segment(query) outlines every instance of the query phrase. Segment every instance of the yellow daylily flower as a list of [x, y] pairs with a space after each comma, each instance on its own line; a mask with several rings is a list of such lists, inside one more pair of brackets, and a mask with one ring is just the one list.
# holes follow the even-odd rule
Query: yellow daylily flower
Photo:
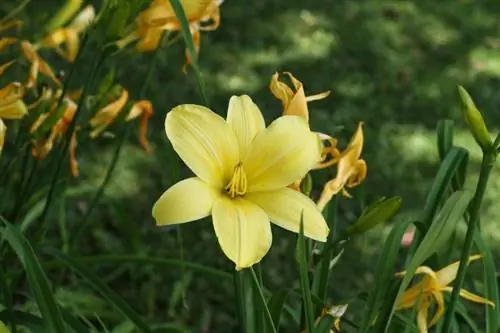
[[351, 188], [357, 186], [366, 178], [367, 170], [366, 162], [362, 159], [360, 159], [364, 141], [362, 128], [363, 123], [360, 122], [355, 133], [352, 138], [348, 146], [338, 157], [337, 174], [335, 178], [326, 183], [317, 204], [319, 209], [322, 211], [333, 196], [342, 191], [345, 196], [350, 197], [350, 194], [346, 191], [345, 187]]
[[17, 82], [14, 82], [9, 84], [0, 90], [0, 152], [4, 145], [7, 128], [2, 119], [20, 119], [24, 117], [28, 112], [27, 108], [25, 104], [22, 99], [24, 95], [24, 90], [21, 84]]
[[[444, 314], [445, 309], [443, 293], [446, 292], [450, 293], [454, 290], [450, 285], [455, 279], [457, 275], [460, 262], [457, 261], [436, 272], [426, 266], [419, 266], [414, 274], [425, 274], [422, 280], [405, 291], [399, 300], [396, 310], [412, 309], [416, 304], [418, 310], [417, 319], [417, 324], [421, 333], [426, 333], [430, 327], [434, 326]], [[495, 306], [495, 304], [489, 300], [474, 294], [464, 289], [460, 289], [460, 296], [473, 302]], [[431, 306], [435, 301], [436, 305], [436, 311], [430, 322], [428, 320], [428, 313]], [[472, 255], [469, 258], [468, 264], [472, 261], [480, 259], [483, 255]], [[404, 276], [406, 271], [395, 274], [398, 276]]]
[[[57, 142], [63, 139], [76, 113], [77, 105], [73, 100], [66, 96], [63, 100], [64, 109], [63, 114], [52, 127], [49, 135], [47, 138], [35, 140], [33, 141], [32, 154], [35, 159], [44, 159]], [[78, 129], [77, 127], [70, 139], [69, 154], [69, 160], [71, 173], [73, 177], [77, 177], [79, 173], [78, 163], [76, 157], [76, 148], [77, 144], [76, 135]], [[60, 91], [54, 95], [54, 96], [50, 111], [40, 115], [38, 119], [33, 124], [30, 130], [30, 133], [34, 133], [49, 117], [53, 112], [57, 112], [56, 108], [61, 91]]]
[[288, 76], [292, 82], [294, 89], [279, 80], [279, 75], [277, 72], [272, 76], [269, 88], [275, 97], [281, 101], [284, 110], [282, 115], [295, 115], [303, 117], [307, 121], [309, 121], [309, 113], [307, 103], [313, 101], [323, 99], [330, 95], [330, 91], [326, 91], [315, 95], [308, 96], [306, 97], [302, 82], [297, 79], [289, 72], [284, 72], [284, 74]]
[[[59, 27], [42, 40], [41, 45], [45, 47], [54, 48], [66, 61], [70, 62], [74, 61], [78, 52], [80, 43], [79, 36], [88, 27], [95, 16], [95, 8], [91, 5], [87, 5], [75, 18], [67, 27]], [[60, 46], [66, 42], [66, 50], [62, 49]]]
[[[90, 124], [93, 129], [90, 134], [91, 138], [95, 138], [103, 132], [107, 127], [113, 123], [120, 113], [123, 111], [128, 98], [128, 91], [124, 88], [119, 98], [97, 112], [90, 121]], [[151, 150], [147, 137], [148, 123], [153, 111], [151, 102], [147, 100], [140, 100], [133, 104], [125, 120], [126, 121], [130, 121], [140, 117], [139, 134], [139, 140], [142, 147], [149, 153]]]
[[39, 72], [45, 75], [49, 78], [55, 83], [59, 86], [62, 85], [60, 81], [55, 75], [48, 64], [39, 56], [34, 47], [30, 42], [25, 40], [21, 42], [21, 49], [24, 56], [31, 65], [30, 68], [28, 80], [26, 84], [26, 88], [30, 89], [36, 86], [38, 74]]
[[[293, 89], [285, 83], [281, 81], [277, 72], [272, 75], [269, 87], [273, 95], [280, 100], [283, 106], [283, 115], [293, 115], [302, 117], [309, 123], [309, 113], [307, 103], [312, 101], [326, 98], [331, 93], [329, 91], [306, 97], [303, 84], [289, 72], [284, 72], [283, 74], [288, 76], [293, 85]], [[321, 140], [325, 140], [329, 142], [329, 146], [324, 146], [321, 161], [314, 166], [313, 169], [318, 169], [330, 166], [333, 158], [329, 158], [332, 154], [339, 155], [338, 150], [336, 150], [336, 140], [329, 137], [326, 140], [321, 133], [317, 133], [320, 137]], [[292, 188], [299, 191], [302, 180], [298, 180], [289, 186]]]
[[216, 236], [225, 255], [236, 264], [236, 270], [249, 267], [260, 261], [269, 250], [272, 240], [270, 221], [283, 228], [295, 232], [299, 232], [300, 220], [303, 215], [305, 237], [324, 242], [330, 231], [322, 215], [310, 198], [287, 187], [292, 182], [303, 177], [320, 158], [320, 150], [317, 144], [317, 138], [302, 118], [295, 116], [280, 117], [266, 128], [263, 117], [258, 107], [247, 95], [230, 97], [226, 120], [204, 106], [188, 104], [177, 106], [168, 113], [165, 122], [166, 135], [185, 164], [194, 172], [195, 176], [178, 182], [165, 192], [154, 205], [152, 213], [158, 226], [190, 222], [211, 215]]
[[[181, 27], [169, 0], [154, 0], [148, 8], [140, 13], [136, 22], [137, 28], [133, 33], [118, 42], [118, 47], [122, 47], [134, 40], [139, 39], [136, 45], [137, 50], [143, 52], [155, 50], [159, 45], [162, 33], [165, 31], [180, 31]], [[188, 20], [196, 52], [199, 53], [200, 37], [200, 31], [209, 31], [217, 29], [220, 23], [220, 15], [219, 6], [222, 1], [214, 0], [181, 0], [181, 4]], [[187, 58], [187, 63], [191, 62], [186, 52]]]

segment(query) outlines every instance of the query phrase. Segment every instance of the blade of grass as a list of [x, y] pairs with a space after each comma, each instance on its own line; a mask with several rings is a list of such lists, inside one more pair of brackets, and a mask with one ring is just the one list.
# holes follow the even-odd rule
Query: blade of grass
[[302, 299], [306, 325], [308, 333], [315, 333], [314, 311], [314, 307], [311, 296], [308, 267], [308, 254], [306, 248], [306, 241], [304, 236], [303, 223], [303, 214], [300, 221], [300, 231], [298, 239], [298, 254], [300, 273], [300, 286], [302, 294]]
[[138, 330], [142, 332], [152, 332], [148, 325], [140, 317], [119, 295], [102, 282], [100, 278], [92, 272], [82, 263], [63, 253], [56, 249], [48, 249], [44, 252], [59, 260], [85, 280], [125, 317], [135, 324]]
[[497, 333], [499, 328], [498, 326], [499, 312], [498, 308], [500, 304], [499, 294], [496, 276], [496, 270], [494, 258], [481, 233], [477, 229], [474, 237], [474, 241], [480, 253], [484, 255], [483, 262], [483, 271], [485, 290], [484, 297], [492, 301], [497, 306], [495, 307], [485, 305], [485, 315], [486, 329], [485, 333]]
[[[253, 287], [257, 292], [258, 296], [257, 298], [259, 301], [261, 310], [264, 314], [268, 328], [270, 328], [270, 332], [275, 333], [277, 333], [277, 330], [274, 324], [273, 319], [272, 317], [262, 290], [259, 279], [253, 267], [250, 267], [250, 270], [252, 278], [253, 283]], [[261, 332], [263, 331], [258, 331]]]
[[371, 323], [375, 318], [382, 302], [386, 296], [391, 285], [391, 278], [392, 278], [400, 247], [402, 236], [403, 238], [404, 233], [413, 222], [412, 220], [406, 220], [394, 226], [388, 236], [384, 244], [377, 263], [375, 274], [374, 273], [375, 279], [373, 282], [373, 288], [370, 289], [366, 307], [362, 319], [359, 332], [364, 333], [369, 332]]
[[[112, 176], [115, 170], [123, 148], [126, 141], [130, 135], [132, 127], [132, 123], [128, 122], [125, 126], [125, 130], [121, 134], [118, 140], [118, 143], [113, 154], [111, 161], [103, 181], [99, 187], [96, 193], [90, 202], [89, 207], [82, 221], [79, 225], [78, 229], [74, 231], [74, 237], [70, 244], [76, 245], [78, 241], [91, 224], [89, 218], [104, 194], [105, 190], [112, 179]], [[144, 99], [145, 97], [160, 53], [160, 46], [154, 51], [153, 57], [149, 64], [148, 70], [139, 95], [139, 99]], [[163, 34], [160, 41], [161, 46], [165, 38], [165, 34]]]
[[[173, 267], [171, 266], [182, 268], [183, 266], [187, 269], [211, 276], [218, 279], [229, 279], [233, 276], [229, 273], [199, 264], [175, 259], [170, 259], [150, 257], [139, 255], [96, 255], [98, 256], [80, 257], [74, 257], [74, 260], [80, 263], [88, 265], [91, 264], [118, 264], [133, 263], [143, 265], [147, 265]], [[61, 261], [49, 261], [42, 264], [47, 267], [52, 267], [60, 265]]]
[[17, 228], [0, 216], [0, 219], [4, 225], [2, 234], [11, 247], [14, 251], [21, 262], [25, 270], [29, 285], [39, 309], [45, 326], [49, 332], [60, 333], [67, 332], [60, 312], [55, 300], [47, 277], [34, 251], [29, 242]]

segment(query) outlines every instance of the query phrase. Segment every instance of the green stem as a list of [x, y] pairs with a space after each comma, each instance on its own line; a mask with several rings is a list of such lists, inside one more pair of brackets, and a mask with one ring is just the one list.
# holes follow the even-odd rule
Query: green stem
[[261, 304], [261, 310], [263, 310], [265, 317], [269, 327], [271, 328], [271, 332], [276, 333], [277, 333], [277, 331], [272, 318], [269, 308], [268, 308], [266, 300], [261, 287], [259, 279], [253, 267], [250, 267], [250, 269], [252, 277], [254, 284], [254, 288], [256, 288], [259, 297], [258, 298]]
[[444, 323], [442, 332], [446, 333], [450, 331], [452, 322], [454, 316], [456, 304], [458, 300], [459, 293], [464, 282], [470, 254], [471, 253], [476, 227], [478, 227], [478, 232], [480, 232], [479, 227], [479, 222], [481, 203], [482, 203], [487, 186], [488, 180], [496, 158], [496, 152], [492, 151], [488, 151], [484, 153], [477, 185], [475, 195], [470, 207], [470, 217], [464, 242], [461, 255], [460, 263], [450, 299], [444, 319]]
[[[43, 224], [47, 217], [50, 208], [53, 202], [56, 191], [58, 181], [62, 167], [68, 156], [71, 138], [76, 128], [77, 121], [81, 113], [85, 101], [90, 89], [94, 82], [100, 67], [102, 65], [104, 58], [104, 54], [101, 50], [100, 52], [96, 52], [96, 56], [94, 60], [94, 65], [84, 86], [83, 91], [76, 109], [75, 114], [69, 126], [67, 135], [62, 148], [59, 154], [56, 167], [49, 190], [43, 212], [40, 219], [40, 223]], [[83, 42], [82, 47], [79, 51], [75, 63], [71, 68], [67, 79], [64, 85], [62, 94], [58, 102], [58, 108], [61, 104], [64, 97], [75, 68], [82, 53], [83, 47]]]
[[246, 315], [245, 306], [245, 301], [243, 287], [243, 277], [241, 272], [235, 270], [233, 274], [233, 278], [235, 294], [237, 303], [239, 322], [240, 327], [240, 331], [244, 332], [247, 331]]
[[[127, 123], [123, 132], [122, 132], [115, 150], [110, 164], [108, 168], [104, 179], [96, 193], [89, 204], [89, 208], [84, 216], [83, 221], [79, 224], [79, 228], [74, 232], [75, 236], [71, 244], [75, 245], [78, 240], [89, 226], [89, 218], [102, 197], [106, 188], [109, 184], [112, 178], [113, 173], [116, 168], [120, 155], [126, 141], [131, 133], [132, 125], [131, 123]], [[139, 95], [139, 99], [144, 99], [151, 80], [154, 69], [160, 53], [160, 46], [155, 51], [143, 84]], [[162, 39], [164, 39], [165, 33]]]

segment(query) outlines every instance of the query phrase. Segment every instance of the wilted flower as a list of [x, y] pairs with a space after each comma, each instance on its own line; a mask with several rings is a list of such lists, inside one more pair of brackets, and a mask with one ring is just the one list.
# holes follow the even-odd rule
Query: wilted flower
[[[460, 262], [457, 261], [436, 272], [426, 266], [421, 266], [416, 269], [415, 274], [425, 274], [422, 280], [405, 291], [402, 295], [398, 302], [397, 310], [412, 309], [416, 304], [417, 308], [417, 323], [421, 333], [428, 333], [428, 328], [435, 325], [443, 315], [445, 310], [445, 305], [443, 293], [445, 292], [452, 293], [453, 287], [449, 286], [455, 279], [457, 275]], [[489, 300], [474, 294], [464, 289], [460, 289], [460, 296], [473, 302], [495, 306], [495, 304]], [[436, 303], [436, 311], [432, 319], [428, 322], [428, 313], [432, 303]], [[480, 259], [482, 255], [474, 255], [469, 257], [469, 262]], [[399, 276], [403, 276], [407, 273], [404, 271], [396, 274]]]
[[363, 134], [362, 127], [363, 123], [359, 123], [357, 129], [348, 146], [345, 150], [341, 152], [338, 158], [337, 171], [336, 177], [325, 184], [324, 188], [317, 203], [319, 209], [323, 210], [328, 202], [332, 199], [333, 196], [342, 191], [343, 195], [350, 197], [350, 195], [345, 188], [346, 187], [352, 188], [358, 185], [366, 178], [367, 168], [366, 162], [360, 158], [363, 146]]
[[[283, 115], [293, 115], [302, 117], [309, 123], [309, 119], [308, 102], [326, 98], [331, 93], [328, 91], [306, 97], [302, 82], [297, 79], [289, 72], [283, 73], [288, 76], [293, 85], [293, 89], [285, 83], [279, 80], [279, 74], [276, 73], [272, 76], [269, 87], [274, 96], [281, 101], [283, 108]], [[321, 141], [327, 141], [328, 145], [323, 145], [322, 158], [312, 169], [319, 169], [327, 167], [336, 162], [336, 157], [340, 154], [336, 148], [336, 140], [322, 133], [317, 133]], [[300, 190], [300, 185], [303, 180], [296, 180], [290, 187], [296, 190]]]
[[21, 41], [21, 49], [24, 56], [31, 65], [30, 68], [28, 80], [26, 84], [26, 88], [30, 89], [36, 86], [38, 74], [39, 72], [45, 75], [51, 79], [55, 83], [60, 87], [61, 83], [55, 75], [48, 64], [39, 56], [32, 44], [28, 41]]
[[[90, 121], [92, 129], [90, 136], [94, 138], [101, 134], [105, 129], [115, 121], [121, 112], [125, 110], [125, 106], [128, 99], [128, 91], [124, 88], [118, 99], [112, 102], [97, 112]], [[142, 147], [148, 152], [150, 152], [150, 146], [147, 137], [148, 122], [153, 112], [151, 102], [147, 100], [140, 100], [133, 104], [125, 120], [126, 121], [130, 121], [139, 117], [140, 117], [140, 121], [139, 140]]]
[[20, 119], [28, 113], [27, 108], [25, 104], [22, 99], [24, 94], [24, 90], [20, 83], [14, 82], [9, 84], [0, 90], [0, 152], [4, 145], [7, 128], [2, 119]]
[[[45, 47], [54, 48], [63, 58], [69, 62], [73, 62], [75, 59], [78, 52], [80, 43], [79, 39], [82, 32], [88, 27], [95, 16], [95, 11], [93, 5], [88, 5], [83, 9], [67, 27], [59, 27], [42, 40], [41, 45]], [[62, 49], [60, 45], [66, 43], [66, 50]]]
[[287, 187], [292, 182], [303, 177], [320, 158], [320, 151], [315, 134], [310, 131], [308, 125], [302, 118], [295, 116], [280, 117], [266, 128], [263, 117], [259, 109], [247, 95], [238, 97], [234, 96], [230, 99], [226, 121], [221, 117], [207, 108], [197, 105], [181, 105], [168, 112], [165, 123], [166, 133], [174, 149], [196, 176], [179, 182], [166, 191], [155, 204], [152, 213], [158, 225], [168, 225], [188, 222], [212, 215], [214, 228], [221, 247], [226, 256], [235, 263], [237, 269], [249, 267], [260, 261], [270, 248], [272, 240], [270, 222], [293, 232], [298, 232], [302, 215], [305, 236], [320, 241], [325, 241], [329, 231], [323, 216], [308, 197]]
[[[159, 45], [163, 31], [179, 31], [181, 27], [169, 0], [154, 0], [148, 8], [140, 13], [136, 22], [137, 26], [136, 30], [130, 35], [118, 42], [118, 46], [122, 47], [131, 41], [139, 39], [136, 46], [137, 50], [144, 52], [155, 50]], [[209, 31], [217, 29], [220, 23], [220, 15], [219, 6], [222, 1], [216, 0], [180, 0], [181, 4], [183, 8], [188, 21], [196, 52], [199, 53], [200, 39], [200, 31]], [[190, 62], [189, 55], [186, 53], [188, 65]]]
[[[38, 138], [33, 141], [32, 154], [35, 159], [44, 159], [53, 148], [56, 143], [64, 138], [75, 115], [77, 110], [77, 104], [67, 96], [64, 97], [62, 104], [62, 110], [57, 109], [57, 105], [61, 90], [53, 96], [51, 107], [49, 112], [40, 115], [31, 127], [30, 132], [34, 134], [47, 121], [54, 121], [54, 124], [50, 128], [49, 134], [47, 138]], [[77, 143], [76, 136], [77, 128], [73, 133], [70, 139], [69, 154], [69, 160], [71, 173], [75, 177], [79, 176], [78, 163], [76, 157], [76, 149]], [[59, 118], [54, 119], [53, 117], [58, 117], [60, 110], [62, 114]]]
[[302, 82], [297, 79], [289, 72], [284, 72], [290, 79], [294, 87], [294, 90], [286, 84], [279, 80], [279, 75], [277, 72], [272, 76], [270, 84], [270, 89], [274, 96], [281, 101], [283, 108], [283, 115], [295, 115], [303, 117], [307, 121], [309, 121], [309, 113], [307, 103], [313, 101], [323, 99], [330, 95], [330, 91], [326, 91], [315, 95], [306, 96]]

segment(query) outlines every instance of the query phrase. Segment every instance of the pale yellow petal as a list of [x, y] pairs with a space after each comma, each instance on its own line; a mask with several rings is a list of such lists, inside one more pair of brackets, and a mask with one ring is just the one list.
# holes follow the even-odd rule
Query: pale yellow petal
[[428, 325], [427, 321], [428, 315], [429, 306], [430, 304], [425, 300], [421, 300], [419, 306], [417, 316], [417, 324], [420, 333], [428, 333]]
[[[458, 261], [457, 261], [445, 267], [437, 272], [437, 276], [439, 285], [442, 287], [449, 285], [455, 279], [458, 272], [458, 270], [460, 262]], [[473, 255], [469, 257], [469, 259], [468, 263], [479, 259], [482, 258], [482, 255]]]
[[313, 201], [303, 194], [289, 188], [284, 188], [273, 191], [246, 193], [245, 198], [263, 209], [273, 223], [287, 230], [298, 233], [299, 232], [301, 216], [303, 215], [304, 234], [305, 236], [318, 241], [326, 241], [329, 231], [329, 229], [323, 216], [319, 211]]
[[321, 159], [321, 146], [317, 135], [310, 131], [308, 124], [303, 118], [296, 116], [285, 116], [277, 119], [267, 128], [259, 133], [252, 142], [246, 156], [243, 160], [243, 167], [247, 175], [249, 192], [273, 190], [285, 187], [304, 177], [307, 172]]
[[235, 263], [237, 269], [249, 267], [261, 261], [270, 248], [272, 241], [272, 237], [269, 219], [265, 212], [255, 204], [240, 198], [232, 200], [225, 196], [223, 196], [215, 202], [212, 211], [214, 228], [220, 245], [223, 251], [228, 258]]
[[4, 145], [7, 128], [1, 118], [0, 119], [0, 153], [3, 148]]
[[432, 319], [429, 324], [429, 327], [431, 327], [437, 324], [437, 323], [444, 314], [445, 311], [444, 298], [442, 293], [438, 291], [435, 291], [431, 293], [433, 294], [436, 305], [436, 311]]
[[252, 100], [249, 96], [245, 95], [240, 96], [232, 96], [229, 102], [227, 121], [230, 124], [234, 131], [239, 145], [240, 156], [245, 156], [246, 153], [250, 144], [257, 134], [265, 128], [265, 124], [263, 116], [257, 105]]
[[172, 144], [174, 149], [189, 168], [200, 178], [210, 184], [222, 189], [231, 178], [234, 168], [239, 161], [238, 144], [232, 128], [228, 125], [224, 119], [207, 108], [202, 106], [185, 104], [174, 108], [167, 115], [165, 123], [166, 134]]
[[485, 304], [495, 307], [495, 304], [491, 301], [478, 295], [472, 293], [464, 289], [461, 289], [459, 294], [464, 298], [470, 301], [477, 303]]
[[210, 215], [214, 201], [220, 196], [220, 191], [212, 187], [198, 178], [194, 177], [180, 181], [167, 190], [157, 201], [153, 207], [152, 213], [157, 225], [169, 225], [194, 221]]

